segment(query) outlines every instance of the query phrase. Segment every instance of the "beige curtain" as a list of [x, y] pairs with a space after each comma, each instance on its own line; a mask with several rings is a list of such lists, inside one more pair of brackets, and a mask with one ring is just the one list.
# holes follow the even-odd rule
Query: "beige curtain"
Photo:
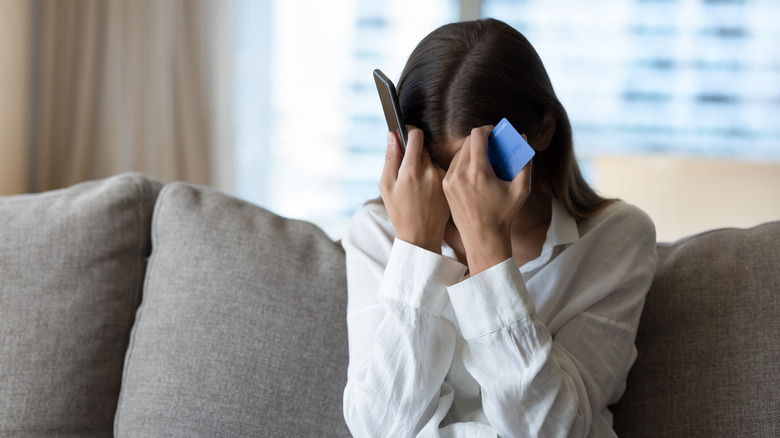
[[38, 0], [33, 3], [32, 95], [30, 176], [30, 191], [41, 191], [67, 186], [80, 181], [104, 177], [125, 171], [139, 171], [164, 181], [181, 180], [201, 184], [212, 184], [230, 171], [224, 167], [230, 153], [229, 111], [232, 43], [231, 30], [232, 1], [220, 0]]
[[28, 94], [30, 73], [29, 65], [30, 6], [28, 0], [0, 0], [0, 196], [4, 196], [23, 193], [27, 190], [27, 163], [29, 100]]

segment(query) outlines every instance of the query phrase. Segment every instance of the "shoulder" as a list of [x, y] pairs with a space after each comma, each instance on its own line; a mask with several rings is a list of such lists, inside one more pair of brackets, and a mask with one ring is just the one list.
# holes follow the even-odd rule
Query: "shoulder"
[[655, 227], [651, 218], [642, 210], [638, 207], [620, 200], [617, 200], [612, 202], [602, 210], [594, 216], [583, 221], [579, 224], [580, 234], [583, 235], [593, 231], [599, 231], [619, 234], [624, 237], [628, 237], [628, 235], [649, 237], [655, 240]]
[[632, 248], [642, 250], [647, 250], [654, 254], [656, 243], [656, 235], [654, 223], [650, 217], [638, 207], [620, 200], [616, 200], [592, 217], [580, 222], [578, 226], [581, 238], [601, 247], [611, 248], [619, 253], [624, 249]]
[[380, 197], [366, 202], [352, 217], [342, 240], [342, 244], [347, 252], [354, 249], [364, 247], [368, 245], [373, 246], [391, 246], [395, 237], [395, 233], [386, 209]]
[[351, 218], [346, 234], [347, 237], [356, 237], [367, 232], [379, 232], [383, 235], [390, 236], [394, 236], [394, 230], [386, 209], [381, 199], [381, 197], [367, 202], [361, 207], [357, 211]]
[[593, 304], [608, 296], [615, 296], [614, 300], [626, 299], [635, 304], [641, 303], [652, 281], [657, 261], [655, 226], [650, 217], [640, 208], [622, 201], [613, 201], [596, 215], [579, 223], [581, 238], [575, 245], [579, 247], [579, 251], [575, 251], [581, 258], [576, 270], [583, 273], [583, 283], [589, 283], [592, 288], [589, 296], [593, 298], [588, 303]]

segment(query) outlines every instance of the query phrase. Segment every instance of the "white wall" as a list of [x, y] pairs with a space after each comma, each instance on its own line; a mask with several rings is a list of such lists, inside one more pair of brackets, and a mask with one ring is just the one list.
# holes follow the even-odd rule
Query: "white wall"
[[719, 159], [700, 159], [666, 156], [602, 156], [593, 160], [595, 171], [594, 185], [601, 194], [610, 197], [617, 197], [640, 207], [651, 216], [655, 223], [659, 241], [669, 242], [688, 235], [715, 228], [730, 227], [747, 228], [767, 221], [780, 220], [780, 162], [753, 162]]
[[0, 0], [0, 195], [21, 193], [26, 190], [27, 148], [29, 100], [28, 96], [30, 71], [29, 64], [29, 49], [30, 2], [26, 0]]

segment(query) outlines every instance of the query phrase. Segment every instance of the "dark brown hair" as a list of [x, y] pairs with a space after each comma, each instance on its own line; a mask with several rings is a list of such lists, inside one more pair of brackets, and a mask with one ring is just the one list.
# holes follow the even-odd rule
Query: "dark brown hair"
[[596, 194], [583, 178], [574, 155], [571, 125], [565, 110], [555, 94], [548, 75], [538, 54], [526, 38], [511, 26], [493, 18], [445, 25], [433, 31], [420, 42], [410, 56], [398, 82], [399, 99], [405, 122], [423, 130], [426, 146], [435, 161], [437, 157], [436, 145], [470, 134], [471, 128], [498, 123], [504, 116], [520, 132], [532, 139], [536, 136], [546, 111], [550, 111], [557, 122], [549, 148], [538, 152], [534, 160], [534, 186], [562, 202], [575, 219], [580, 220], [592, 216], [610, 202]]

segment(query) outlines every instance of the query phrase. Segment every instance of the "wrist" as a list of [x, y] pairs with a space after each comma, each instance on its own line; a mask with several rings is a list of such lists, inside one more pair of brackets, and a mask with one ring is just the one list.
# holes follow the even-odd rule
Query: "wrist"
[[403, 233], [398, 233], [396, 237], [403, 241], [426, 250], [437, 254], [441, 254], [441, 248], [443, 241], [443, 235], [437, 238], [435, 233], [426, 235], [419, 235]]
[[512, 253], [511, 240], [497, 235], [486, 236], [473, 244], [469, 246], [465, 241], [464, 244], [466, 251], [466, 257], [470, 273], [473, 276], [478, 274], [512, 257]]

